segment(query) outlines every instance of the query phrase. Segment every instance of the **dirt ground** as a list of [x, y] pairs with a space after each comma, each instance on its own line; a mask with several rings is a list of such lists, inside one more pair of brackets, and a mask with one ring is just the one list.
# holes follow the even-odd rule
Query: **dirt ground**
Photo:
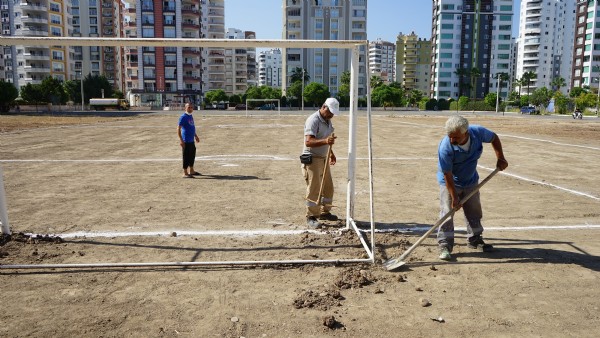
[[[180, 267], [13, 269], [7, 265], [318, 260], [363, 259], [368, 257], [355, 232], [345, 230], [348, 166], [349, 117], [345, 115], [334, 118], [338, 140], [334, 148], [339, 162], [332, 168], [336, 191], [334, 212], [343, 218], [316, 231], [306, 228], [304, 216], [304, 185], [298, 160], [306, 111], [272, 116], [209, 115], [195, 112], [200, 138], [196, 167], [203, 175], [193, 179], [181, 179], [180, 152], [176, 131], [178, 113], [140, 114], [129, 117], [0, 116], [0, 157], [12, 236], [0, 242], [1, 319], [0, 337], [580, 337], [597, 337], [600, 320], [600, 122], [591, 116], [577, 121], [567, 117], [496, 115], [492, 113], [465, 114], [472, 124], [482, 124], [499, 134], [510, 166], [481, 189], [486, 241], [496, 246], [495, 252], [483, 254], [466, 248], [463, 217], [457, 217], [457, 244], [453, 262], [439, 262], [433, 237], [416, 249], [400, 271], [385, 271], [381, 261], [399, 256], [438, 219], [438, 188], [435, 178], [437, 148], [447, 116], [424, 113], [379, 112], [372, 117], [374, 216], [377, 230], [375, 264], [292, 264], [212, 265]], [[367, 119], [362, 112], [358, 118], [355, 220], [368, 227], [370, 218]], [[493, 148], [486, 144], [479, 171], [482, 178], [488, 175], [495, 165]]]

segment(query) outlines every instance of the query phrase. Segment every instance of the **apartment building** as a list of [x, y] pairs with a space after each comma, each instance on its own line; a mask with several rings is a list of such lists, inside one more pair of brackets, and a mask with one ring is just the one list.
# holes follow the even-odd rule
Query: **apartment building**
[[394, 43], [378, 39], [369, 43], [369, 75], [378, 77], [385, 84], [389, 84], [395, 81], [395, 51], [396, 47]]
[[[330, 40], [366, 40], [367, 14], [367, 0], [283, 0], [283, 39]], [[306, 69], [311, 81], [325, 84], [335, 96], [341, 83], [341, 76], [344, 71], [350, 71], [351, 51], [343, 49], [318, 48], [312, 49], [288, 48], [282, 51], [282, 60], [285, 76], [283, 87], [289, 86], [290, 75], [293, 69], [298, 68]], [[359, 63], [359, 74], [358, 93], [361, 97], [366, 94], [366, 64], [367, 50], [362, 48]]]
[[[128, 85], [130, 98], [135, 97], [132, 101], [144, 106], [166, 106], [173, 105], [178, 106], [186, 102], [200, 103], [201, 97], [201, 77], [202, 73], [201, 52], [200, 48], [188, 47], [145, 47], [129, 49], [127, 72], [130, 82], [134, 80], [133, 62], [137, 63], [137, 86]], [[201, 0], [137, 0], [135, 6], [135, 14], [131, 15], [127, 22], [128, 34], [132, 36], [131, 27], [135, 24], [136, 31], [135, 36], [145, 38], [199, 38], [201, 34]], [[137, 51], [137, 58], [133, 57], [131, 50]]]
[[[61, 0], [36, 0], [19, 2], [6, 0], [1, 0], [0, 5], [0, 14], [2, 30], [2, 35], [11, 36], [43, 37], [54, 36], [69, 36], [69, 27], [68, 23], [71, 18], [70, 2]], [[4, 62], [4, 80], [14, 84], [17, 89], [29, 84], [40, 84], [44, 78], [51, 76], [60, 80], [67, 80], [70, 49], [66, 47], [56, 46], [30, 46], [17, 45], [13, 46], [1, 46]]]
[[[513, 0], [433, 0], [432, 19], [432, 43], [430, 96], [437, 99], [457, 98], [463, 96], [481, 99], [488, 93], [497, 91], [497, 77], [499, 73], [510, 73], [511, 39], [513, 12]], [[502, 87], [501, 96], [507, 95], [507, 89]]]
[[258, 86], [269, 86], [275, 88], [281, 88], [282, 74], [282, 54], [280, 49], [270, 49], [272, 50], [260, 52], [258, 59]]
[[424, 93], [429, 93], [430, 70], [431, 58], [431, 41], [417, 36], [413, 31], [411, 34], [404, 34], [400, 33], [397, 37], [396, 44], [396, 73], [395, 81], [401, 84], [407, 90], [418, 90]]
[[[521, 0], [519, 31], [519, 44], [516, 75], [520, 80], [525, 72], [532, 72], [536, 75], [531, 81], [528, 87], [529, 92], [542, 87], [552, 88], [552, 82], [554, 78], [563, 77], [569, 85], [571, 83], [574, 39], [575, 33], [575, 12], [578, 5], [575, 0]], [[568, 88], [563, 86], [562, 91], [567, 94]]]
[[[122, 1], [106, 0], [90, 0], [86, 1], [76, 0], [71, 0], [71, 16], [69, 32], [69, 36], [78, 37], [122, 37], [123, 27], [122, 19], [126, 4]], [[123, 48], [114, 46], [101, 47], [97, 46], [73, 46], [70, 52], [69, 79], [75, 80], [90, 75], [103, 75], [116, 88], [122, 91], [125, 89], [122, 68]]]
[[[202, 87], [203, 93], [212, 90], [220, 89], [225, 90], [225, 48], [216, 47], [214, 48], [203, 48], [201, 56], [204, 61], [202, 67]], [[202, 18], [201, 37], [211, 39], [225, 39], [225, 0], [203, 0], [201, 3]]]
[[[238, 47], [234, 48], [225, 48], [225, 91], [227, 95], [231, 95], [235, 94], [239, 95], [244, 94], [249, 87], [256, 86], [256, 49], [248, 47]], [[226, 34], [226, 39], [255, 39], [255, 32], [241, 30], [233, 28], [229, 28]]]
[[577, 0], [575, 33], [572, 62], [571, 80], [570, 87], [578, 87], [589, 86], [597, 89], [600, 85], [600, 54], [596, 51], [600, 50], [600, 7], [596, 1], [584, 0]]

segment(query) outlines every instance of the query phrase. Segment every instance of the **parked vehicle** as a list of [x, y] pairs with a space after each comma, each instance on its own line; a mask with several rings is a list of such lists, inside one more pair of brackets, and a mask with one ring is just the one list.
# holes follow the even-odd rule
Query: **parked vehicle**
[[90, 107], [96, 110], [104, 110], [108, 108], [111, 109], [125, 110], [129, 110], [130, 106], [128, 101], [124, 99], [110, 98], [92, 98], [89, 103]]
[[520, 110], [521, 114], [537, 114], [537, 111], [535, 107], [531, 106], [522, 106]]
[[582, 119], [582, 115], [583, 117], [581, 110], [577, 109], [572, 113], [572, 117], [575, 119]]
[[247, 108], [245, 104], [238, 104], [235, 106], [235, 110], [246, 110], [246, 108]]
[[275, 110], [276, 108], [275, 104], [271, 103], [267, 103], [269, 104], [265, 104], [259, 107], [258, 110]]

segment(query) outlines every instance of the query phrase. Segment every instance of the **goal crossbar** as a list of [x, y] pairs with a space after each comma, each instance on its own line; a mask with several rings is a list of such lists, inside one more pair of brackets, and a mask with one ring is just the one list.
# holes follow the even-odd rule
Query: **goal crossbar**
[[[279, 47], [284, 48], [334, 48], [351, 50], [350, 91], [348, 149], [348, 168], [346, 210], [347, 228], [353, 229], [359, 238], [362, 245], [368, 254], [368, 258], [362, 259], [338, 259], [332, 261], [338, 263], [375, 262], [375, 240], [373, 196], [372, 151], [371, 128], [371, 114], [369, 86], [369, 76], [366, 77], [367, 89], [367, 123], [368, 135], [367, 139], [369, 156], [370, 224], [370, 230], [371, 240], [368, 244], [354, 220], [356, 165], [356, 140], [358, 101], [358, 82], [360, 47], [368, 48], [368, 40], [266, 40], [244, 39], [189, 39], [179, 38], [173, 39], [151, 38], [97, 38], [75, 37], [40, 37], [0, 36], [0, 45], [61, 46], [121, 46], [185, 47], [208, 48], [212, 47], [223, 48], [248, 47], [263, 48]], [[295, 260], [282, 260], [278, 261], [251, 262], [253, 264], [283, 264], [287, 263], [296, 264], [303, 262], [307, 264], [314, 263], [314, 260], [299, 261]], [[0, 269], [11, 268], [24, 268], [19, 266], [0, 265]], [[218, 262], [222, 264], [245, 264], [239, 260], [238, 262]], [[212, 263], [188, 262], [192, 265], [204, 264], [208, 265]], [[69, 264], [64, 264], [60, 267], [69, 267]], [[45, 268], [38, 264], [35, 268]]]

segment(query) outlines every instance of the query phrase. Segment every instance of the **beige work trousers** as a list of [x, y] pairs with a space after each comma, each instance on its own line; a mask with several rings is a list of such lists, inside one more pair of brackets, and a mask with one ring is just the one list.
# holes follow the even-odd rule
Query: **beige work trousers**
[[[321, 214], [330, 212], [333, 199], [334, 190], [332, 177], [329, 163], [325, 163], [326, 159], [325, 157], [318, 157], [313, 155], [313, 160], [311, 164], [302, 164], [303, 175], [307, 185], [306, 196], [307, 217], [312, 216], [319, 217]], [[321, 200], [321, 205], [317, 201], [321, 185], [325, 164], [327, 167], [326, 175], [323, 184], [323, 188]]]

